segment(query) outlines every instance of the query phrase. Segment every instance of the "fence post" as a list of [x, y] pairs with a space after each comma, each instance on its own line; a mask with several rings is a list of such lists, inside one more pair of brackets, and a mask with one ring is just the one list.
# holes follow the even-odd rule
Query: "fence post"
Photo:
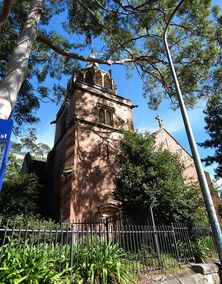
[[107, 243], [109, 243], [109, 220], [107, 216], [105, 219], [105, 224], [104, 222], [106, 233]]
[[172, 222], [171, 224], [171, 228], [173, 236], [173, 240], [175, 248], [176, 256], [177, 259], [180, 264], [180, 257], [177, 245], [175, 233], [174, 227]]
[[74, 240], [74, 232], [75, 234], [74, 229], [74, 224], [71, 224], [71, 236], [70, 251], [70, 277], [72, 282], [73, 267], [73, 256]]
[[157, 254], [158, 262], [161, 267], [163, 266], [163, 264], [161, 256], [159, 242], [156, 227], [155, 220], [154, 218], [152, 206], [150, 206], [150, 210], [152, 222], [153, 229], [154, 235], [154, 241], [155, 249]]
[[3, 242], [0, 248], [1, 249], [0, 252], [0, 260], [1, 262], [3, 252], [3, 248], [5, 244], [5, 239], [6, 241], [7, 234], [9, 223], [9, 221], [7, 221], [5, 229], [3, 225], [2, 227], [2, 231], [4, 232]]

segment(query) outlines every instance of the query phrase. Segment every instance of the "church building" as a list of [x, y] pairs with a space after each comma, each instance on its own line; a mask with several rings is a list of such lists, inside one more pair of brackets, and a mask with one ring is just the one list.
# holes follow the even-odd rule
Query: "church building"
[[187, 183], [191, 185], [198, 186], [198, 178], [194, 163], [194, 161], [192, 157], [174, 138], [163, 126], [163, 120], [159, 115], [155, 118], [158, 120], [159, 124], [159, 129], [153, 133], [155, 139], [155, 143], [156, 147], [162, 147], [162, 149], [165, 149], [172, 153], [174, 153], [178, 155], [182, 164], [184, 165], [183, 175]]
[[[155, 143], [156, 147], [160, 147], [178, 155], [180, 160], [184, 167], [183, 173], [182, 173], [184, 177], [187, 184], [199, 187], [199, 183], [197, 174], [193, 158], [178, 142], [163, 126], [163, 120], [159, 115], [155, 118], [158, 120], [159, 124], [159, 129], [153, 133], [155, 139]], [[222, 217], [219, 209], [221, 205], [220, 197], [219, 196], [218, 192], [214, 189], [213, 188], [213, 184], [210, 177], [209, 173], [205, 171], [205, 175], [207, 180], [208, 185], [211, 191], [211, 194], [215, 208], [219, 223], [222, 224]], [[196, 193], [202, 195], [201, 191], [200, 191]]]
[[106, 72], [100, 69], [96, 63], [86, 65], [86, 68], [73, 75], [68, 84], [69, 102], [63, 104], [57, 115], [55, 120], [56, 128], [54, 146], [48, 157], [49, 172], [50, 176], [49, 186], [50, 190], [49, 197], [50, 202], [49, 209], [54, 218], [64, 221], [70, 221], [78, 219], [91, 219], [101, 217], [104, 215], [113, 215], [118, 214], [119, 210], [115, 202], [112, 197], [112, 192], [114, 189], [114, 179], [115, 157], [118, 150], [118, 144], [123, 134], [123, 130], [133, 130], [132, 105], [131, 101], [119, 96], [112, 78], [111, 72]]
[[[129, 100], [118, 95], [115, 84], [113, 81], [111, 72], [107, 72], [100, 69], [98, 65], [94, 63], [90, 63], [85, 68], [74, 74], [68, 83], [67, 90], [68, 94], [67, 99], [58, 112], [55, 121], [56, 127], [54, 145], [52, 151], [48, 154], [47, 163], [40, 164], [33, 160], [30, 155], [26, 155], [23, 165], [22, 172], [27, 173], [32, 172], [40, 176], [47, 181], [48, 193], [44, 201], [44, 208], [46, 207], [46, 215], [63, 222], [70, 222], [78, 220], [95, 219], [107, 216], [118, 216], [120, 212], [116, 202], [113, 198], [112, 193], [115, 189], [114, 172], [116, 166], [115, 158], [119, 148], [118, 145], [125, 131], [133, 130], [133, 125], [132, 108], [135, 107]], [[159, 123], [159, 129], [153, 133], [155, 140], [156, 147], [161, 147], [179, 155], [184, 166], [184, 170], [183, 174], [189, 184], [198, 185], [198, 180], [192, 156], [179, 144], [163, 126], [163, 121], [158, 115], [156, 118]], [[214, 201], [217, 207], [220, 202], [215, 194]], [[218, 216], [218, 217], [222, 224], [222, 218]], [[43, 169], [46, 174], [42, 175]], [[207, 175], [209, 181], [209, 175]]]

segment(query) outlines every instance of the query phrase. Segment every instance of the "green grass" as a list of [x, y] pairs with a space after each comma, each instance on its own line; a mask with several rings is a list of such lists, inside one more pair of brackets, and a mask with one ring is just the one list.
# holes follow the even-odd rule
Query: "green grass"
[[175, 274], [179, 273], [179, 272], [181, 269], [181, 267], [177, 260], [175, 258], [168, 254], [163, 254], [162, 252], [161, 257], [163, 264], [163, 271], [167, 274]]

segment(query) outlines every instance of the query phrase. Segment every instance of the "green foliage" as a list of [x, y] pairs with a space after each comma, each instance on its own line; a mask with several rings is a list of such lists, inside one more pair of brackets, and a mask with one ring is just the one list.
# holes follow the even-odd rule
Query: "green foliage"
[[[37, 247], [31, 247], [27, 245], [23, 248], [18, 248], [15, 246], [7, 246], [3, 248], [3, 256], [1, 260], [0, 273], [0, 283], [11, 283], [15, 284], [19, 283], [36, 284], [40, 283], [55, 284], [63, 283], [67, 278], [69, 270], [68, 268], [64, 267], [66, 265], [61, 257], [59, 248], [56, 250], [54, 257], [48, 255], [47, 244], [44, 248], [43, 246]], [[60, 261], [63, 268], [62, 272], [59, 272]], [[62, 253], [66, 253], [64, 247]]]
[[50, 150], [50, 147], [47, 145], [43, 143], [35, 143], [37, 142], [36, 129], [29, 129], [29, 132], [27, 136], [25, 137], [20, 138], [20, 142], [16, 143], [17, 142], [13, 142], [12, 150], [13, 150], [15, 154], [18, 154], [23, 155], [28, 152], [30, 152], [31, 153], [33, 158], [36, 159], [44, 161], [46, 160], [46, 156]]
[[175, 274], [179, 272], [181, 267], [180, 266], [180, 265], [177, 260], [173, 257], [171, 255], [162, 253], [161, 256], [161, 258], [163, 262], [163, 268], [165, 273]]
[[121, 151], [117, 158], [117, 167], [115, 177], [116, 188], [114, 192], [114, 198], [120, 202], [123, 209], [127, 211], [131, 211], [135, 208], [146, 208], [151, 205], [154, 209], [156, 220], [161, 223], [180, 222], [193, 222], [201, 217], [200, 210], [202, 213], [201, 206], [202, 202], [200, 198], [199, 189], [186, 185], [185, 180], [182, 175], [183, 167], [178, 156], [160, 148], [156, 149], [154, 146], [154, 137], [149, 134], [143, 134], [132, 132], [127, 132], [120, 144]]
[[[134, 283], [132, 275], [128, 272], [129, 268], [124, 263], [125, 254], [121, 248], [116, 244], [102, 242], [99, 240], [94, 239], [93, 241], [87, 240], [80, 245], [75, 246], [74, 251], [74, 259], [78, 260], [78, 265], [73, 269], [80, 274], [80, 276], [82, 272], [86, 282], [87, 278], [91, 283], [99, 283], [103, 284], [107, 283], [111, 283], [116, 280], [119, 284], [130, 283]], [[85, 271], [81, 272], [82, 268]]]
[[200, 262], [205, 262], [207, 259], [212, 258], [215, 253], [215, 248], [212, 237], [204, 237], [193, 241], [192, 240], [188, 246], [188, 247], [193, 257], [194, 255], [195, 262], [199, 263]]
[[[63, 97], [57, 97], [58, 94], [50, 95], [50, 89], [54, 86], [48, 86], [45, 81], [47, 76], [53, 78], [60, 79], [62, 75], [66, 74], [71, 75], [75, 69], [80, 65], [73, 60], [66, 61], [67, 59], [56, 54], [47, 47], [36, 42], [33, 46], [29, 61], [29, 66], [30, 72], [23, 83], [18, 96], [17, 101], [12, 113], [12, 117], [15, 121], [14, 134], [20, 134], [24, 129], [24, 125], [37, 123], [39, 119], [36, 113], [41, 103], [60, 103], [64, 96], [65, 91], [63, 88]], [[6, 23], [0, 25], [0, 35], [1, 39], [0, 46], [0, 82], [4, 77], [9, 59], [23, 27], [30, 9], [30, 1], [25, 0], [21, 2], [17, 3], [12, 6], [12, 10]], [[61, 1], [51, 0], [46, 2], [43, 8], [45, 12], [41, 19], [40, 26], [43, 32], [45, 26], [48, 29], [51, 24], [50, 21], [54, 15], [64, 12], [64, 6]], [[60, 39], [60, 46], [66, 46], [66, 48], [75, 48], [65, 40], [60, 34], [56, 37]]]
[[210, 192], [212, 196], [217, 195], [218, 195], [218, 192], [214, 185], [211, 185], [209, 188]]
[[[56, 247], [47, 245], [33, 246], [31, 250], [28, 243], [25, 247], [7, 246], [3, 247], [0, 271], [0, 283], [22, 283], [26, 284], [37, 283], [71, 283], [69, 266], [70, 262], [70, 247], [64, 246], [58, 246]], [[86, 241], [80, 244], [75, 243], [73, 250], [73, 270], [72, 283], [81, 283], [102, 284], [113, 283], [126, 284], [135, 283], [132, 276], [124, 262], [125, 255], [118, 245], [94, 240], [95, 241], [85, 240]]]
[[[166, 23], [179, 1], [166, 0], [142, 2], [138, 0], [124, 1], [93, 0], [86, 4], [85, 1], [55, 0], [45, 1], [43, 8], [45, 12], [42, 16], [38, 29], [50, 38], [64, 50], [77, 51], [81, 55], [90, 49], [96, 53], [100, 59], [113, 60], [118, 59], [135, 58], [135, 63], [129, 63], [128, 68], [139, 72], [144, 84], [144, 95], [148, 100], [150, 107], [156, 108], [163, 99], [172, 97], [172, 107], [177, 107], [178, 103], [173, 82], [163, 44], [163, 33]], [[169, 43], [185, 101], [188, 107], [193, 107], [200, 98], [207, 97], [213, 93], [220, 94], [222, 86], [221, 73], [222, 73], [221, 62], [222, 25], [220, 8], [209, 0], [196, 0], [191, 3], [185, 1], [170, 25], [169, 32]], [[34, 111], [39, 108], [40, 101], [49, 102], [57, 102], [67, 95], [64, 86], [52, 96], [46, 82], [47, 76], [60, 81], [62, 76], [71, 74], [80, 66], [75, 60], [58, 55], [47, 46], [36, 42], [33, 47], [29, 62], [29, 66], [32, 71], [29, 78], [25, 81], [20, 91], [17, 103], [13, 111], [13, 116], [18, 124], [27, 123], [34, 123], [39, 120]], [[26, 19], [30, 8], [30, 1], [25, 0], [14, 5], [8, 21], [0, 27], [1, 42], [0, 47], [0, 78], [3, 78], [10, 55]], [[37, 87], [33, 84], [34, 80], [38, 83]], [[19, 132], [19, 128], [15, 129]]]
[[[138, 71], [144, 83], [144, 95], [148, 100], [150, 108], [157, 108], [159, 104], [163, 99], [172, 97], [172, 107], [177, 107], [178, 103], [172, 77], [166, 56], [163, 41], [163, 34], [166, 23], [179, 1], [165, 0], [140, 2], [142, 1], [100, 1], [94, 0], [88, 6], [82, 1], [75, 1], [69, 12], [69, 28], [80, 36], [85, 36], [89, 43], [95, 38], [101, 37], [105, 44], [98, 52], [102, 52], [103, 58], [109, 58], [116, 59], [130, 57], [138, 58], [134, 64], [128, 65], [129, 69]], [[221, 69], [220, 65], [221, 55], [222, 32], [221, 23], [221, 12], [219, 6], [213, 6], [212, 1], [206, 1], [196, 0], [191, 3], [185, 1], [174, 18], [169, 28], [168, 39], [173, 58], [179, 79], [183, 95], [187, 106], [192, 107], [196, 104], [199, 99], [206, 97], [216, 92], [220, 95], [221, 85]]]
[[212, 236], [205, 236], [201, 235], [197, 237], [193, 236], [189, 242], [187, 243], [182, 242], [178, 242], [177, 245], [180, 257], [181, 255], [183, 260], [189, 257], [190, 261], [191, 261], [190, 257], [198, 263], [207, 261], [207, 260], [211, 259], [211, 260], [215, 258], [216, 252], [214, 242]]
[[220, 217], [222, 217], [222, 204], [219, 204], [217, 208], [217, 211]]
[[15, 215], [20, 214], [29, 215], [38, 214], [40, 210], [39, 198], [41, 191], [41, 187], [36, 176], [32, 174], [26, 175], [18, 175], [13, 179], [8, 179], [3, 183], [3, 187], [0, 196], [0, 213], [6, 215]]
[[[4, 25], [0, 25], [0, 35], [1, 39], [0, 46], [0, 80], [4, 79], [4, 76], [8, 62], [16, 42], [21, 29], [26, 19], [27, 15], [27, 6], [29, 1], [23, 1], [23, 3], [17, 3], [17, 5], [13, 5], [12, 12], [8, 20]], [[14, 129], [16, 133], [19, 132], [19, 127], [24, 123], [35, 123], [39, 121], [38, 117], [34, 114], [35, 110], [39, 108], [39, 102], [35, 92], [33, 90], [33, 85], [26, 79], [20, 90], [18, 98], [17, 103], [13, 110], [13, 117], [17, 124]]]
[[49, 151], [50, 151], [50, 147], [47, 145], [43, 143], [37, 143], [36, 129], [31, 128], [28, 133], [26, 137], [21, 137], [19, 141], [20, 142], [12, 142], [12, 143], [9, 155], [8, 160], [5, 176], [5, 180], [10, 179], [11, 181], [11, 179], [15, 180], [18, 175], [19, 177], [21, 169], [25, 154], [29, 152], [31, 153], [32, 157], [33, 158], [42, 161], [46, 161], [46, 157]]
[[[40, 215], [11, 215], [1, 214], [0, 219], [1, 228], [17, 228], [11, 235], [9, 231], [6, 237], [6, 244], [11, 243], [15, 246], [22, 246], [23, 243], [29, 244], [32, 246], [43, 243], [47, 244], [51, 244], [55, 242], [55, 237], [52, 233], [52, 230], [59, 230], [61, 227], [61, 225], [50, 219], [45, 219]], [[20, 229], [23, 229], [23, 233], [25, 230], [29, 230], [29, 232], [33, 232], [35, 229], [35, 233], [30, 234], [30, 233], [25, 234], [21, 233]], [[4, 238], [4, 235], [0, 234], [0, 242], [2, 242]], [[46, 247], [50, 252], [50, 246], [48, 245]]]
[[41, 215], [37, 214], [33, 215], [22, 214], [18, 215], [2, 214], [1, 212], [0, 217], [1, 224], [4, 224], [8, 222], [8, 225], [12, 227], [13, 227], [13, 224], [18, 224], [19, 227], [33, 229], [42, 229], [47, 228], [54, 229], [58, 228], [59, 224], [57, 224], [54, 220], [50, 219], [44, 219]]
[[43, 213], [44, 209], [45, 194], [43, 194], [44, 188], [37, 176], [30, 174], [22, 175], [21, 170], [24, 157], [27, 152], [31, 152], [33, 158], [42, 161], [46, 161], [46, 156], [50, 149], [46, 144], [40, 143], [36, 143], [37, 139], [35, 129], [30, 129], [28, 135], [25, 137], [20, 138], [20, 142], [12, 142], [11, 150], [9, 156], [4, 180], [3, 185], [2, 191], [0, 195], [0, 213], [8, 216], [21, 215], [34, 215]]
[[222, 142], [221, 144], [222, 138], [222, 98], [221, 93], [219, 94], [216, 93], [210, 97], [207, 103], [207, 107], [205, 112], [204, 110], [205, 116], [205, 120], [206, 124], [205, 128], [208, 134], [209, 134], [209, 138], [204, 141], [203, 143], [199, 143], [200, 146], [206, 148], [211, 148], [215, 151], [213, 155], [209, 155], [203, 160], [207, 166], [216, 162], [217, 166], [215, 170], [215, 177], [220, 178], [222, 177]]

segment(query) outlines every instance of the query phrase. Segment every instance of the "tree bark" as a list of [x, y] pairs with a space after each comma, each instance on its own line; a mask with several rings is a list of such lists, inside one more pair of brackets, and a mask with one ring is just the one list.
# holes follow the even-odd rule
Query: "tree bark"
[[13, 1], [14, 0], [5, 0], [3, 3], [2, 13], [0, 15], [0, 24], [3, 24], [7, 19], [10, 13], [12, 7]]
[[25, 79], [29, 71], [28, 68], [28, 62], [30, 54], [32, 47], [37, 35], [37, 29], [39, 21], [41, 16], [44, 0], [32, 0], [31, 4], [31, 8], [26, 22], [16, 45], [11, 56], [4, 78], [0, 85], [0, 119], [8, 119], [11, 113], [21, 86]]

